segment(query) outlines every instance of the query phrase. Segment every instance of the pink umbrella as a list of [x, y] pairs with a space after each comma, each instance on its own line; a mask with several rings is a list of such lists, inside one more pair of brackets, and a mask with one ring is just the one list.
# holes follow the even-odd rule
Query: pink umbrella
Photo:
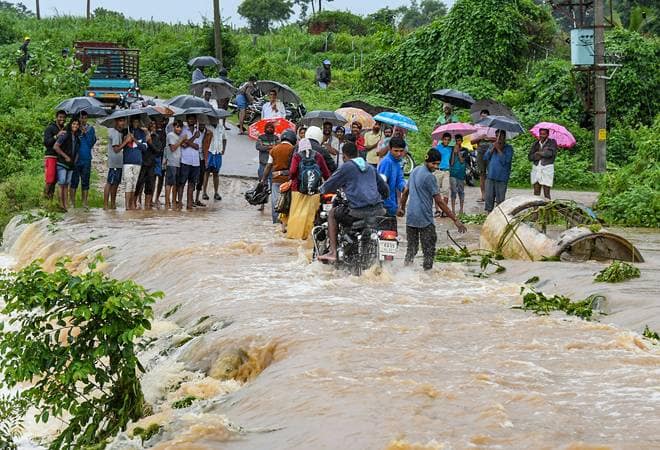
[[540, 122], [530, 129], [531, 134], [538, 139], [540, 130], [545, 129], [549, 129], [549, 138], [554, 139], [556, 142], [558, 147], [563, 148], [571, 148], [576, 145], [576, 141], [573, 135], [564, 127], [558, 124], [549, 122]]
[[438, 127], [432, 132], [432, 136], [434, 139], [441, 140], [443, 133], [450, 133], [452, 136], [452, 138], [457, 134], [464, 136], [475, 133], [477, 130], [477, 126], [470, 124], [457, 122], [459, 123], [449, 123]]

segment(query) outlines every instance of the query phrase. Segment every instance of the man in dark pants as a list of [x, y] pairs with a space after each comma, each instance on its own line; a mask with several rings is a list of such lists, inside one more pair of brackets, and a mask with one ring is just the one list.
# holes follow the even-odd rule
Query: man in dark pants
[[[466, 233], [466, 228], [451, 211], [440, 195], [437, 181], [432, 172], [437, 170], [442, 158], [439, 151], [433, 148], [428, 151], [424, 165], [419, 166], [412, 171], [407, 186], [402, 193], [400, 207], [398, 213], [400, 217], [406, 216], [407, 250], [405, 258], [405, 265], [411, 265], [421, 243], [424, 259], [423, 266], [424, 270], [430, 270], [433, 265], [435, 255], [437, 236], [434, 222], [433, 203], [453, 221], [460, 233]], [[406, 214], [406, 205], [410, 198], [409, 210]]]

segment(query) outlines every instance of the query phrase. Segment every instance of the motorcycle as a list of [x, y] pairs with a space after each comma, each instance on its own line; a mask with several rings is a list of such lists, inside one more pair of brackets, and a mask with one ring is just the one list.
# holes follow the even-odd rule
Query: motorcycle
[[[337, 252], [337, 267], [346, 269], [355, 276], [359, 276], [363, 271], [368, 269], [375, 264], [381, 264], [385, 261], [392, 262], [397, 252], [399, 243], [397, 231], [388, 226], [393, 218], [387, 217], [372, 216], [364, 219], [358, 220], [349, 226], [338, 224]], [[312, 233], [312, 238], [314, 246], [313, 255], [314, 261], [319, 255], [327, 253], [329, 247], [327, 218], [331, 208], [339, 206], [346, 206], [348, 202], [344, 194], [341, 192], [337, 194], [322, 194], [321, 203]]]
[[477, 168], [477, 163], [476, 159], [477, 155], [475, 150], [467, 153], [468, 157], [466, 161], [466, 170], [465, 183], [469, 186], [473, 187], [478, 182], [479, 178], [479, 174]]
[[[268, 96], [261, 96], [259, 92], [255, 92], [255, 101], [247, 106], [247, 109], [245, 118], [245, 122], [249, 125], [261, 120], [261, 114], [263, 105], [269, 101]], [[293, 123], [297, 123], [308, 112], [302, 103], [298, 104], [290, 103], [286, 103], [284, 103], [286, 114], [285, 118]], [[235, 98], [231, 100], [228, 107], [233, 112], [238, 112], [238, 107], [235, 102]]]
[[122, 109], [128, 109], [135, 108], [135, 105], [141, 105], [144, 99], [140, 94], [140, 87], [132, 87], [126, 92], [120, 94], [119, 102], [117, 106]]
[[404, 173], [404, 176], [409, 176], [412, 171], [416, 166], [416, 163], [412, 155], [409, 151], [406, 151], [405, 155], [401, 159], [401, 166]]

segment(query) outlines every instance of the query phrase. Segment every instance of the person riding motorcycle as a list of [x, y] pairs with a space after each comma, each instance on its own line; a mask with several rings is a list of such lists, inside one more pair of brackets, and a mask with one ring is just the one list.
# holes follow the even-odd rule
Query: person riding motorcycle
[[321, 194], [336, 192], [338, 188], [342, 189], [348, 201], [348, 206], [333, 207], [328, 214], [328, 232], [329, 250], [327, 254], [318, 257], [320, 261], [332, 262], [336, 261], [336, 257], [338, 233], [338, 223], [350, 227], [355, 221], [371, 217], [384, 215], [383, 200], [389, 197], [389, 189], [387, 184], [374, 168], [368, 164], [364, 159], [358, 156], [358, 150], [354, 143], [346, 142], [343, 148], [343, 157], [345, 162], [320, 188]]

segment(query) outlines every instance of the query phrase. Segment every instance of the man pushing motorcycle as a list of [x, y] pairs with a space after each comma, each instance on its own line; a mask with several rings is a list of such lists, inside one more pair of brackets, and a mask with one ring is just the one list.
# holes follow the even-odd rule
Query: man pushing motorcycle
[[333, 207], [328, 214], [328, 238], [329, 244], [328, 253], [319, 256], [317, 260], [334, 263], [337, 257], [338, 222], [348, 227], [356, 221], [370, 217], [386, 215], [383, 206], [383, 202], [389, 195], [389, 189], [387, 184], [377, 172], [375, 168], [370, 165], [362, 158], [358, 156], [358, 150], [354, 143], [348, 142], [343, 146], [343, 156], [345, 163], [319, 188], [322, 194], [337, 192], [338, 188], [343, 191], [348, 201], [348, 206]]

